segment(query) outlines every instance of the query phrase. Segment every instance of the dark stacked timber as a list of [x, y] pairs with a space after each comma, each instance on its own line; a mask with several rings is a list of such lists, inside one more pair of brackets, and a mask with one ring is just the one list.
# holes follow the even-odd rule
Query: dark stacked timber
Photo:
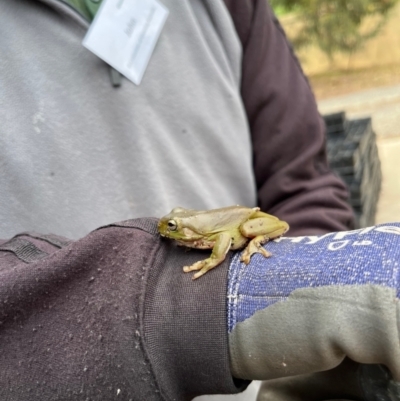
[[381, 178], [382, 180], [381, 167], [376, 142], [376, 136], [373, 130], [370, 118], [347, 120], [344, 112], [327, 115], [323, 116], [327, 127], [327, 145], [328, 159], [330, 166], [342, 179], [347, 184], [350, 196], [349, 201], [355, 212], [358, 227], [367, 227], [375, 224], [375, 215], [381, 187]]

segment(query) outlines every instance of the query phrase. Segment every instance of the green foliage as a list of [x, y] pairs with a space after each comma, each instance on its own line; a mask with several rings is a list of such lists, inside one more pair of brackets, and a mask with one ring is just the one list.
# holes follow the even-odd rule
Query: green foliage
[[295, 38], [291, 38], [295, 48], [311, 44], [317, 44], [328, 56], [332, 60], [335, 52], [346, 52], [351, 53], [361, 48], [366, 41], [373, 37], [379, 32], [386, 20], [387, 13], [396, 4], [398, 0], [270, 0], [272, 7], [277, 8], [282, 15], [282, 10], [296, 13], [301, 21], [301, 28]]

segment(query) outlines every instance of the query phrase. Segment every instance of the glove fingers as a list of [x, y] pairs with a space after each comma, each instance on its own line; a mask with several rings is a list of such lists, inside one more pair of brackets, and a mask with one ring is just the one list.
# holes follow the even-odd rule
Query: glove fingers
[[358, 374], [359, 364], [346, 358], [340, 365], [332, 370], [305, 375], [301, 375], [266, 381], [263, 382], [258, 394], [257, 401], [316, 401], [337, 399], [354, 400], [360, 401], [364, 399], [362, 390], [359, 383]]

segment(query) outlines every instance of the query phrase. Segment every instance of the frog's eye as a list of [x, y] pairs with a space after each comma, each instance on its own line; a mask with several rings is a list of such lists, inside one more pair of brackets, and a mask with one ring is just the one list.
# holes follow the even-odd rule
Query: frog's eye
[[167, 224], [170, 231], [175, 231], [177, 229], [177, 225], [175, 221], [173, 220], [169, 220]]

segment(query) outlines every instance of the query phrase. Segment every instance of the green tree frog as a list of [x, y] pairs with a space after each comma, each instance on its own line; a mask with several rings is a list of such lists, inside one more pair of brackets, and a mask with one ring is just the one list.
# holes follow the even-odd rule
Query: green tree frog
[[274, 216], [261, 212], [258, 207], [252, 208], [240, 206], [231, 206], [207, 211], [200, 211], [176, 207], [170, 213], [159, 220], [158, 229], [161, 236], [176, 240], [179, 245], [199, 249], [212, 249], [211, 256], [204, 260], [199, 261], [189, 266], [183, 266], [183, 272], [198, 271], [193, 275], [193, 279], [197, 279], [224, 261], [229, 250], [243, 249], [248, 244], [241, 255], [241, 261], [248, 264], [253, 253], [261, 253], [265, 258], [272, 255], [261, 246], [272, 239], [282, 236], [289, 228], [288, 224]]

